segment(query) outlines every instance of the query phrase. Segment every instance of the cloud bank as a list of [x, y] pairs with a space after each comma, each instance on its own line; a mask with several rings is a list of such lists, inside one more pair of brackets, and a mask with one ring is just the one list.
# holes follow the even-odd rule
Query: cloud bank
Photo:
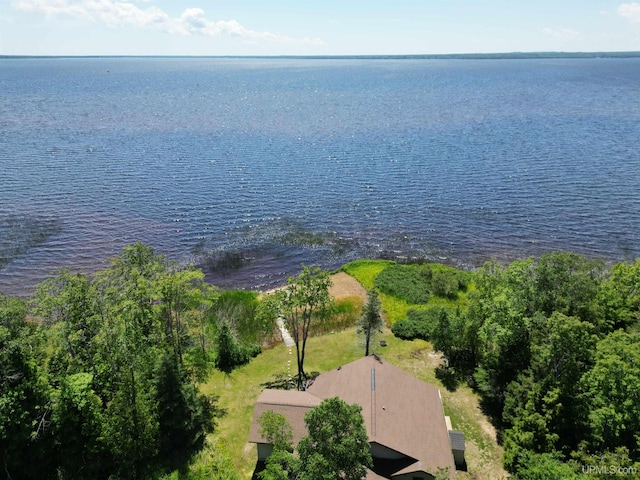
[[635, 23], [640, 23], [640, 3], [633, 2], [631, 3], [624, 3], [618, 6], [617, 12], [620, 16], [624, 17]]
[[13, 0], [12, 5], [17, 10], [44, 15], [49, 18], [58, 17], [68, 17], [84, 22], [101, 23], [113, 28], [132, 27], [140, 29], [152, 29], [185, 36], [196, 35], [211, 37], [226, 35], [240, 38], [247, 42], [300, 43], [322, 45], [322, 40], [309, 38], [297, 39], [275, 33], [248, 29], [235, 20], [223, 20], [215, 21], [207, 18], [204, 11], [199, 8], [187, 8], [177, 17], [172, 17], [160, 8], [152, 5], [142, 8], [134, 3], [110, 0]]

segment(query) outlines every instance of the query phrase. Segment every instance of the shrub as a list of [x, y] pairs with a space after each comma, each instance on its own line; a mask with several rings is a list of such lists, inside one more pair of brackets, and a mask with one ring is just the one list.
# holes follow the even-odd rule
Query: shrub
[[427, 339], [427, 332], [422, 330], [423, 325], [411, 320], [406, 319], [396, 321], [392, 326], [391, 329], [394, 335], [399, 338], [404, 340], [423, 339]]
[[466, 291], [471, 280], [471, 274], [454, 268], [439, 264], [430, 264], [410, 265], [392, 264], [381, 271], [374, 280], [375, 287], [384, 293], [403, 299], [412, 304], [421, 304], [426, 303], [433, 297], [439, 297], [449, 299], [456, 299], [460, 291]]
[[427, 303], [430, 297], [430, 287], [431, 279], [427, 276], [422, 274], [419, 267], [412, 265], [399, 265], [395, 264], [386, 268], [379, 273], [374, 282], [376, 288], [385, 293], [404, 299], [410, 303], [414, 304]]
[[416, 339], [431, 340], [434, 333], [443, 315], [447, 316], [451, 314], [451, 309], [443, 307], [433, 307], [423, 310], [410, 309], [407, 313], [407, 319], [396, 321], [391, 328], [395, 336], [399, 338], [409, 340]]
[[234, 337], [228, 324], [223, 323], [218, 333], [217, 342], [217, 355], [215, 359], [215, 367], [226, 373], [230, 373], [235, 368], [245, 364], [262, 352], [260, 347], [254, 344], [245, 345], [238, 343]]

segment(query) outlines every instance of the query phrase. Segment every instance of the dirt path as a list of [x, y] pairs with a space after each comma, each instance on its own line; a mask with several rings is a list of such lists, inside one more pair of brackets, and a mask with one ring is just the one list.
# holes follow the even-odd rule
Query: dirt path
[[332, 298], [337, 299], [352, 296], [359, 296], [365, 303], [367, 294], [366, 289], [353, 277], [344, 272], [339, 272], [339, 273], [331, 275], [332, 286], [329, 288], [329, 292]]

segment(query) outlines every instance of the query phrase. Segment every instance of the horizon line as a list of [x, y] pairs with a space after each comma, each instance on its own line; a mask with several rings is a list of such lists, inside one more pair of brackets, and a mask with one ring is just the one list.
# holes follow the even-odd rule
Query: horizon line
[[640, 57], [640, 51], [602, 51], [580, 52], [550, 51], [533, 51], [531, 52], [506, 52], [484, 53], [456, 53], [434, 54], [354, 54], [332, 55], [190, 55], [140, 54], [97, 54], [77, 55], [61, 54], [57, 55], [29, 54], [0, 54], [0, 59], [37, 58], [210, 58], [251, 59], [511, 59], [562, 58], [631, 58]]

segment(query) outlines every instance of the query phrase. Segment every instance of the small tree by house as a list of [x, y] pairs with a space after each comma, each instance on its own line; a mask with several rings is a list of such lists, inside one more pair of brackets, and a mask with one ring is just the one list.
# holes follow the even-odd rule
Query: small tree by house
[[315, 267], [304, 266], [302, 272], [295, 278], [289, 277], [286, 287], [275, 292], [272, 297], [273, 304], [276, 315], [283, 319], [285, 326], [290, 333], [295, 343], [297, 363], [297, 388], [301, 390], [307, 377], [304, 371], [304, 362], [306, 345], [311, 326], [314, 321], [321, 321], [326, 315], [331, 304], [331, 300], [328, 289], [331, 284], [328, 271]]
[[298, 466], [295, 458], [293, 454], [293, 439], [292, 428], [285, 416], [279, 413], [269, 410], [262, 414], [259, 420], [260, 426], [260, 433], [273, 447], [273, 451], [266, 461], [264, 470], [258, 473], [259, 480], [290, 480], [297, 477]]
[[381, 306], [377, 290], [373, 289], [368, 292], [368, 298], [362, 314], [358, 322], [358, 334], [364, 338], [365, 344], [365, 356], [369, 356], [371, 342], [375, 336], [375, 334], [381, 332], [384, 324], [381, 314]]
[[305, 423], [309, 433], [298, 442], [298, 448], [300, 463], [300, 470], [299, 479], [304, 480], [360, 480], [366, 476], [366, 469], [373, 466], [368, 438], [360, 406], [356, 404], [350, 405], [337, 397], [333, 397], [324, 401], [305, 415]]

